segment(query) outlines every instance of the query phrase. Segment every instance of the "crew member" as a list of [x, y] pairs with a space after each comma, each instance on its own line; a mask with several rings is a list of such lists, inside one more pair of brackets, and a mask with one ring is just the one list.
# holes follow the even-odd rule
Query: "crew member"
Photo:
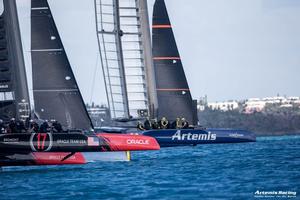
[[171, 123], [170, 128], [173, 129], [177, 129], [176, 122], [177, 119]]
[[30, 120], [29, 125], [29, 129], [30, 127], [29, 132], [32, 133], [33, 132], [38, 133], [39, 131], [39, 127], [38, 123], [33, 120]]
[[160, 128], [163, 129], [169, 129], [170, 128], [169, 123], [166, 117], [162, 117], [162, 118], [159, 123]]
[[17, 122], [16, 120], [16, 125], [17, 133], [25, 133], [27, 131], [25, 127], [25, 124], [23, 120], [18, 120]]
[[181, 122], [182, 129], [188, 129], [189, 127], [189, 125], [185, 118], [183, 118], [182, 117]]
[[4, 123], [2, 119], [0, 119], [0, 134], [4, 134], [5, 132], [5, 127]]
[[47, 133], [49, 131], [49, 127], [48, 120], [45, 120], [40, 126], [39, 132], [42, 133]]
[[58, 121], [54, 120], [52, 124], [53, 130], [55, 132], [59, 133], [63, 132], [63, 130], [62, 126]]
[[181, 126], [181, 122], [180, 118], [176, 118], [175, 122], [174, 120], [172, 124], [171, 123], [171, 128], [174, 129], [179, 129], [183, 126]]
[[151, 120], [150, 122], [149, 118], [147, 118], [144, 123], [144, 127], [146, 130], [150, 130], [152, 128], [151, 125]]
[[156, 118], [154, 120], [153, 118], [152, 124], [152, 128], [155, 129], [159, 129], [160, 128]]
[[137, 127], [137, 129], [141, 130], [145, 130], [145, 129], [142, 123], [139, 121]]
[[8, 128], [8, 132], [11, 133], [18, 133], [16, 122], [15, 118], [12, 118], [9, 123]]
[[53, 119], [51, 119], [49, 123], [48, 122], [49, 126], [51, 132], [56, 132], [56, 130], [54, 130], [54, 126], [55, 120]]

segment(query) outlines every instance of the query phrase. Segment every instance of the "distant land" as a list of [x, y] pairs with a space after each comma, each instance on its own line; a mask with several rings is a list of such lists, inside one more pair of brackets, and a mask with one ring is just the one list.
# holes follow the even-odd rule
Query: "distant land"
[[[259, 136], [277, 135], [300, 134], [300, 97], [287, 97], [278, 95], [274, 97], [259, 98], [255, 98], [239, 101], [234, 100], [221, 102], [208, 102], [207, 97], [201, 98], [198, 102], [198, 116], [200, 125], [212, 128], [226, 128], [243, 129], [255, 132]], [[106, 105], [95, 105], [94, 103], [91, 105], [87, 105], [87, 108], [95, 127], [106, 126], [111, 125], [109, 110]]]
[[224, 128], [246, 129], [254, 132], [258, 135], [277, 135], [300, 134], [300, 97], [285, 97], [277, 96], [275, 97], [268, 97], [260, 99], [258, 98], [253, 98], [242, 101], [233, 101], [209, 103], [203, 99], [198, 102], [198, 115], [200, 124], [205, 127]]

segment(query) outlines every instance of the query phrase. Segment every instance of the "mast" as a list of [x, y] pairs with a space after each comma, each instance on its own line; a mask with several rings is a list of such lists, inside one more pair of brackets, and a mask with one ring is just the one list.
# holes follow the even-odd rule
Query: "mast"
[[158, 100], [158, 118], [166, 117], [170, 120], [174, 120], [178, 117], [184, 117], [191, 123], [195, 125], [197, 124], [196, 107], [193, 101], [183, 67], [176, 43], [166, 7], [164, 0], [156, 0], [154, 5], [152, 31], [153, 53], [153, 57], [156, 82], [156, 88]]
[[1, 118], [6, 121], [10, 118], [14, 117], [15, 118], [25, 120], [29, 118], [30, 112], [30, 108], [28, 88], [26, 76], [22, 45], [19, 25], [17, 9], [15, 0], [3, 0], [3, 4], [4, 10], [0, 17], [0, 86], [0, 108], [1, 112], [0, 117]]
[[150, 27], [148, 11], [147, 0], [140, 0], [139, 3], [139, 12], [141, 28], [141, 37], [143, 42], [144, 60], [146, 72], [147, 83], [147, 87], [149, 106], [149, 113], [151, 118], [155, 118], [157, 117], [157, 113], [158, 105], [156, 89], [155, 74], [152, 57], [151, 35], [150, 31]]
[[57, 29], [47, 0], [31, 0], [31, 51], [32, 59], [33, 81], [33, 93], [35, 105], [35, 112], [39, 118], [46, 120], [54, 119], [60, 122], [65, 127], [71, 129], [75, 128], [80, 129], [90, 129], [93, 127], [84, 103], [71, 67]]

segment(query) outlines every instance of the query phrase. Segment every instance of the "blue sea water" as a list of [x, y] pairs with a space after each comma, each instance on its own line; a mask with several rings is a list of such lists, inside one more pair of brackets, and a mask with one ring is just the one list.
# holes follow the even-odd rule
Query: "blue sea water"
[[293, 191], [298, 193], [294, 199], [300, 199], [300, 136], [284, 136], [282, 137], [260, 137], [256, 143], [232, 144], [202, 145], [195, 147], [163, 148], [159, 151], [147, 152], [136, 152], [132, 154], [133, 158], [131, 162], [97, 162], [84, 165], [37, 167], [17, 167], [3, 169], [0, 173], [0, 199], [118, 199], [238, 199], [255, 199], [254, 194], [257, 190], [264, 191]]

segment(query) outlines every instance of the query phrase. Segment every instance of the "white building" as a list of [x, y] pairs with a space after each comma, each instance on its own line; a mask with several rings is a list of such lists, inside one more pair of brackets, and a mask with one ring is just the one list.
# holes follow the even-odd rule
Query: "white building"
[[299, 101], [300, 99], [300, 97], [288, 97], [287, 99], [290, 101]]
[[208, 107], [212, 109], [213, 110], [219, 110], [226, 111], [238, 109], [239, 105], [238, 106], [238, 102], [234, 101], [228, 101], [226, 102], [220, 102], [208, 103]]
[[300, 105], [300, 100], [296, 100], [291, 103], [298, 104]]
[[248, 99], [245, 103], [245, 109], [244, 113], [250, 113], [248, 114], [255, 112], [261, 112], [265, 107], [267, 102], [265, 100], [261, 100], [258, 98], [252, 98]]
[[264, 101], [269, 104], [274, 104], [287, 103], [287, 99], [285, 97], [279, 96], [275, 96], [277, 97], [268, 97], [261, 99]]
[[200, 111], [204, 111], [205, 109], [205, 105], [198, 104], [197, 107], [198, 110]]
[[[294, 106], [295, 106], [295, 104], [300, 106], [300, 97], [290, 96], [292, 97], [275, 96], [277, 97], [266, 97], [261, 99], [259, 98], [250, 98], [245, 101], [244, 106], [244, 113], [246, 113], [250, 114], [254, 112], [260, 112], [264, 110], [267, 104], [276, 104], [281, 107], [290, 108]], [[201, 101], [199, 101], [198, 108], [198, 110], [202, 111], [205, 109], [205, 105], [207, 105], [210, 109], [214, 110], [218, 110], [225, 111], [237, 109], [239, 108], [239, 105], [237, 101], [214, 102], [210, 102], [204, 105]]]

